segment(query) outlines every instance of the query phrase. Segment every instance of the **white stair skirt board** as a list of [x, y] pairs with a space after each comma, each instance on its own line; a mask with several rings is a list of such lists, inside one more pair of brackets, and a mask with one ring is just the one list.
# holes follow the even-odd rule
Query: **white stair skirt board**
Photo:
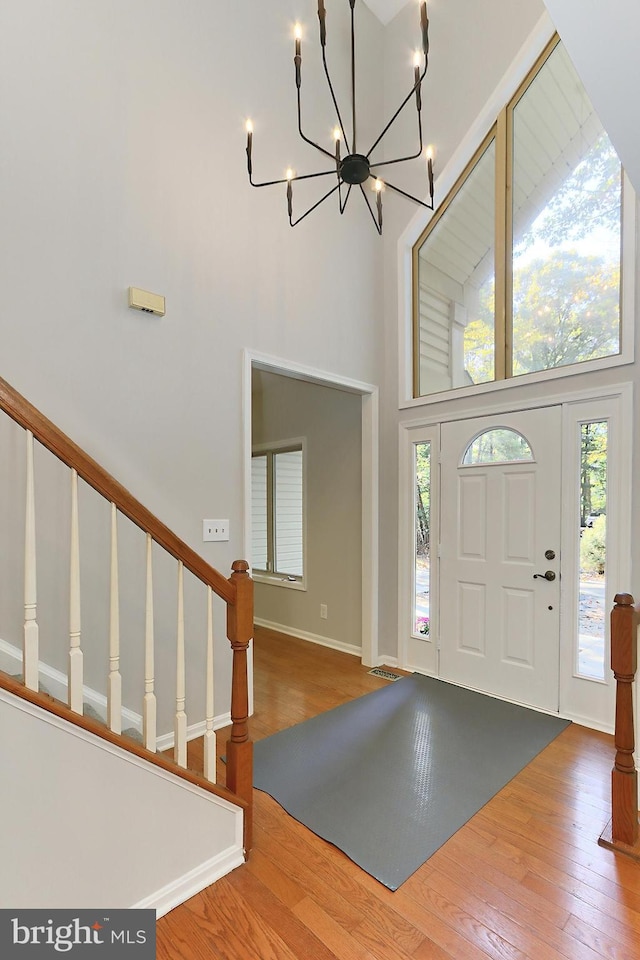
[[[243, 862], [243, 809], [139, 758], [7, 692], [0, 689], [0, 727], [12, 733], [0, 739], [0, 761], [15, 771], [10, 790], [5, 792], [3, 812], [12, 829], [3, 837], [9, 862], [20, 862], [24, 869], [0, 873], [0, 901], [6, 906], [51, 908], [86, 907], [105, 902], [117, 907], [148, 906], [163, 914]], [[45, 865], [56, 862], [57, 882], [52, 886]]]
[[318, 635], [289, 626], [254, 617], [254, 624], [290, 636], [311, 642], [359, 657], [363, 654], [361, 646], [347, 644], [337, 640]]
[[[67, 703], [68, 678], [65, 674], [39, 660], [39, 674], [50, 694], [63, 703]], [[18, 647], [0, 639], [0, 670], [13, 675], [22, 673], [22, 650]], [[83, 701], [89, 704], [104, 721], [108, 709], [106, 696], [83, 684]], [[122, 709], [123, 729], [132, 728], [142, 734], [142, 716], [124, 706]], [[189, 741], [203, 736], [206, 730], [206, 719], [187, 726], [187, 740]], [[174, 731], [157, 736], [156, 747], [158, 753], [170, 749], [174, 746]], [[214, 717], [214, 731], [231, 724], [230, 711]]]

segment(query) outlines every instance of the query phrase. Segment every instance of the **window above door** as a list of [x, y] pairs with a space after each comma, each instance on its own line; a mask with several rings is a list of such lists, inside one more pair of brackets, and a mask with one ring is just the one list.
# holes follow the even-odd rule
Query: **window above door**
[[486, 430], [479, 434], [467, 447], [461, 461], [461, 466], [477, 466], [481, 465], [515, 463], [534, 460], [533, 452], [527, 440], [518, 432], [510, 428], [498, 427]]
[[555, 36], [498, 118], [475, 154], [413, 248], [414, 327], [413, 332], [414, 399], [489, 384], [546, 378], [633, 360], [631, 338], [623, 335], [624, 322], [633, 323], [631, 268], [623, 284], [621, 263], [635, 258], [633, 230], [624, 230], [623, 218], [632, 217], [633, 195], [612, 145], [602, 127], [562, 44]]

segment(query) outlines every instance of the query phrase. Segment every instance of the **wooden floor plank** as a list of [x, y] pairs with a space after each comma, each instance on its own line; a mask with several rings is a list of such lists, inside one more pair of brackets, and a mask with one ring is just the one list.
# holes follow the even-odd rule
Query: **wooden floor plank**
[[428, 882], [452, 903], [457, 903], [464, 899], [475, 920], [516, 948], [527, 955], [533, 950], [536, 960], [563, 960], [568, 951], [574, 960], [599, 960], [597, 954], [586, 945], [574, 943], [563, 927], [557, 927], [539, 914], [533, 914], [525, 909], [513, 898], [494, 888], [491, 884], [474, 882], [474, 893], [470, 893], [460, 873], [452, 880], [443, 856], [443, 869], [432, 874]]
[[[572, 724], [394, 893], [363, 872], [342, 853], [290, 818], [271, 797], [255, 791], [255, 848], [248, 863], [161, 919], [157, 926], [158, 960], [427, 960], [640, 960], [640, 866], [597, 845], [597, 837], [609, 818], [610, 773], [614, 754], [612, 738]], [[253, 738], [263, 737], [388, 684], [370, 675], [355, 657], [257, 627], [254, 646], [255, 714], [251, 721]], [[202, 769], [202, 741], [189, 743], [189, 765]], [[218, 732], [218, 756], [224, 753], [228, 730]], [[220, 779], [224, 782], [224, 765], [219, 763]]]

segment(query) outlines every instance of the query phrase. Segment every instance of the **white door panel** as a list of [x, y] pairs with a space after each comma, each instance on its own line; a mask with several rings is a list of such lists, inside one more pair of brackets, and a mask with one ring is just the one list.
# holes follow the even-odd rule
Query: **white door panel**
[[[558, 709], [560, 504], [561, 477], [561, 418], [559, 406], [511, 414], [450, 423], [442, 425], [442, 525], [441, 532], [440, 675], [445, 679], [554, 712]], [[484, 431], [501, 426], [522, 433], [532, 449], [533, 459], [472, 465], [461, 465], [468, 444]], [[549, 569], [556, 579], [549, 581], [542, 576]], [[549, 549], [556, 555], [551, 561], [544, 557]]]

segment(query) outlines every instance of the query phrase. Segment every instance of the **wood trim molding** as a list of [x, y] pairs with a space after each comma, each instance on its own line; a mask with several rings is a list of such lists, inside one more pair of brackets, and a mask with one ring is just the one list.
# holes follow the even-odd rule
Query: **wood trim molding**
[[105, 726], [94, 720], [72, 711], [69, 707], [46, 694], [28, 689], [19, 681], [0, 672], [0, 687], [13, 695], [34, 705], [141, 759], [202, 789], [209, 793], [217, 796], [247, 812], [249, 805], [246, 801], [223, 786], [212, 783], [194, 771], [179, 766], [161, 754], [151, 752], [135, 741], [114, 733]]
[[32, 432], [35, 438], [66, 465], [76, 470], [79, 476], [110, 502], [114, 503], [119, 511], [133, 522], [176, 559], [181, 561], [192, 574], [214, 590], [217, 595], [229, 604], [236, 604], [236, 585], [212, 567], [135, 498], [131, 493], [4, 380], [0, 377], [0, 408], [19, 425]]

